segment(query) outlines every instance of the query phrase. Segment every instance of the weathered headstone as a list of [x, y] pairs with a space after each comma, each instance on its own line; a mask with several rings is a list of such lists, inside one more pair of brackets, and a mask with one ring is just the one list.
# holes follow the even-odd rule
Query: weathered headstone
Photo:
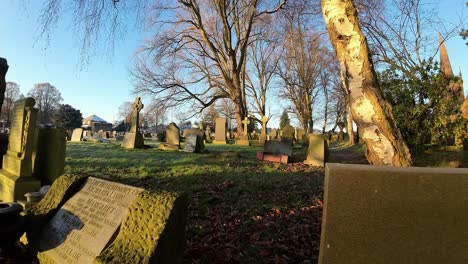
[[41, 128], [39, 131], [36, 149], [36, 154], [34, 163], [33, 176], [41, 180], [41, 185], [49, 185], [53, 183], [55, 179], [56, 179], [64, 173], [66, 149], [66, 132], [64, 128]]
[[86, 130], [84, 131], [83, 132], [83, 137], [92, 137], [92, 135], [91, 131], [87, 130]]
[[[197, 128], [193, 128], [195, 129], [184, 130], [185, 136], [185, 141], [186, 145], [184, 150], [188, 152], [193, 152], [201, 153], [205, 151], [205, 147], [204, 143], [205, 135], [203, 131]], [[188, 150], [187, 147], [188, 143], [189, 144], [195, 144], [195, 150], [191, 151], [192, 147], [190, 145]], [[196, 136], [196, 140], [195, 141], [191, 135], [195, 135]], [[186, 141], [190, 141], [189, 143]]]
[[248, 118], [249, 117], [245, 117], [243, 121], [242, 120], [243, 126], [243, 133], [240, 137], [239, 140], [237, 140], [236, 144], [241, 145], [251, 146], [250, 145], [250, 143], [248, 133], [248, 126], [250, 123], [250, 122]]
[[36, 101], [33, 98], [29, 97], [16, 101], [13, 110], [9, 140], [9, 144], [7, 154], [3, 156], [3, 165], [0, 171], [0, 200], [7, 202], [13, 202], [24, 198], [24, 194], [28, 192], [37, 191], [40, 186], [40, 181], [32, 177], [32, 150], [34, 142], [37, 110], [34, 106]]
[[194, 152], [196, 151], [197, 139], [197, 135], [195, 134], [187, 134], [185, 138], [185, 146], [184, 151], [187, 152]]
[[30, 227], [27, 233], [27, 240], [33, 250], [38, 253], [39, 263], [180, 263], [184, 244], [185, 214], [187, 203], [185, 196], [180, 194], [163, 192], [150, 192], [134, 187], [90, 177], [65, 176], [58, 178], [41, 202], [35, 206], [27, 216]]
[[441, 168], [391, 167], [327, 163], [325, 170], [324, 201], [319, 260], [319, 264], [357, 263], [468, 263], [468, 238], [467, 233], [468, 213], [468, 169]]
[[227, 126], [226, 119], [227, 118], [216, 118], [215, 123], [215, 138], [213, 141], [214, 144], [227, 144], [226, 131]]
[[81, 128], [77, 128], [73, 130], [72, 136], [70, 141], [74, 142], [78, 142], [82, 140], [83, 138], [83, 129]]
[[144, 106], [141, 101], [140, 97], [137, 97], [132, 105], [132, 110], [131, 127], [130, 132], [126, 133], [121, 146], [124, 148], [144, 148], [144, 142], [143, 137], [139, 130], [139, 113], [143, 108]]
[[329, 153], [328, 149], [328, 145], [327, 141], [323, 136], [311, 134], [308, 134], [308, 143], [307, 158], [308, 159], [304, 160], [304, 165], [305, 164], [324, 167], [326, 162], [328, 161], [328, 157]]
[[158, 149], [165, 150], [178, 150], [180, 147], [180, 130], [176, 124], [172, 122], [166, 128], [166, 142], [159, 145]]

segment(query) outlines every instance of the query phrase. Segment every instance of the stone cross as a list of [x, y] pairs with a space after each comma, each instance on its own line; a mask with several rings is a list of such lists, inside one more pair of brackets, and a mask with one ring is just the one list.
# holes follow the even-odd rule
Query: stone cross
[[247, 116], [246, 118], [245, 116], [244, 121], [241, 122], [244, 124], [244, 128], [243, 135], [246, 135], [244, 136], [248, 135], [248, 124], [250, 124], [250, 122]]
[[262, 120], [261, 118], [262, 124], [262, 130], [261, 134], [264, 135], [266, 135], [266, 124], [268, 120], [269, 119], [265, 116], [262, 116]]
[[132, 106], [133, 111], [132, 112], [131, 127], [130, 132], [138, 132], [139, 128], [139, 112], [143, 109], [144, 105], [142, 104], [141, 99], [140, 97], [136, 97], [136, 98]]

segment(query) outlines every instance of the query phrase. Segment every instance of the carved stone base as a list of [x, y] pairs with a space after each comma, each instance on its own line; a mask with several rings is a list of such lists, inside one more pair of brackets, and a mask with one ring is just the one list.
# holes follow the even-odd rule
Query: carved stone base
[[139, 132], [127, 132], [124, 137], [121, 147], [126, 148], [144, 148], [144, 140], [142, 134]]
[[31, 177], [20, 177], [1, 169], [0, 172], [0, 199], [4, 202], [15, 202], [19, 200], [23, 200], [25, 199], [24, 195], [29, 192], [38, 191], [41, 186], [40, 181], [35, 178]]
[[32, 164], [31, 160], [23, 159], [16, 157], [15, 152], [9, 151], [8, 151], [6, 155], [3, 156], [2, 168], [7, 171], [13, 175], [17, 175], [23, 177], [31, 177], [32, 171]]

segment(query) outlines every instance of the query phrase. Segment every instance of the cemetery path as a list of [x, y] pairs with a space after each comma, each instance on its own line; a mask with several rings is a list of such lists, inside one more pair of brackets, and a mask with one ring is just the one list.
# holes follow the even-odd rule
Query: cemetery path
[[361, 144], [356, 144], [352, 146], [343, 145], [343, 143], [332, 142], [329, 146], [330, 155], [329, 156], [329, 162], [334, 163], [360, 164], [369, 164], [364, 154], [363, 147]]

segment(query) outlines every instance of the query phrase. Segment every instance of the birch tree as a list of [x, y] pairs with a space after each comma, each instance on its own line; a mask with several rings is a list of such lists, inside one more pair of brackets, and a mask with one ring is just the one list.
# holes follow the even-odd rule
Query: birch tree
[[409, 151], [394, 121], [390, 106], [383, 98], [382, 93], [378, 85], [366, 40], [359, 26], [358, 15], [352, 0], [322, 0], [322, 10], [331, 42], [336, 52], [337, 57], [341, 65], [341, 70], [345, 79], [345, 85], [353, 118], [358, 127], [360, 135], [366, 146], [366, 155], [369, 162], [374, 165], [411, 166], [411, 157]]

